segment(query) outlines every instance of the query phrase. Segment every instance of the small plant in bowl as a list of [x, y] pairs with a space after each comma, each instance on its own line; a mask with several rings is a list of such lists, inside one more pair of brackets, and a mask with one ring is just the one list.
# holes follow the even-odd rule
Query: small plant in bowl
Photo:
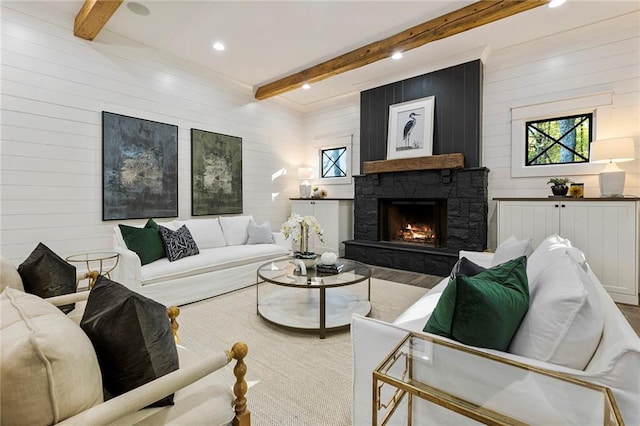
[[569, 188], [568, 188], [567, 184], [573, 182], [569, 178], [565, 178], [553, 177], [555, 178], [550, 178], [547, 184], [552, 184], [551, 188], [552, 192], [555, 196], [566, 196]]

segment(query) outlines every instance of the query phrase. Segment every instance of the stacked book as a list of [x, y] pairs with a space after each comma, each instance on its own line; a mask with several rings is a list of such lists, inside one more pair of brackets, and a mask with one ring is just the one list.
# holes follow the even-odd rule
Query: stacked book
[[327, 265], [323, 264], [317, 264], [315, 267], [317, 272], [323, 274], [337, 274], [341, 273], [344, 268], [344, 264], [340, 263], [334, 263], [336, 264], [331, 264]]

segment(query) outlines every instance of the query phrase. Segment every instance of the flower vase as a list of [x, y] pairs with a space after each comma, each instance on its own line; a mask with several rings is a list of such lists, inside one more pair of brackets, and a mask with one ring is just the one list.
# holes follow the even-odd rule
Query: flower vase
[[296, 253], [295, 257], [302, 260], [306, 268], [311, 268], [315, 266], [317, 259], [317, 254], [308, 251], [309, 235], [309, 228], [307, 224], [301, 223], [300, 225], [301, 229], [300, 244], [300, 249], [298, 253]]

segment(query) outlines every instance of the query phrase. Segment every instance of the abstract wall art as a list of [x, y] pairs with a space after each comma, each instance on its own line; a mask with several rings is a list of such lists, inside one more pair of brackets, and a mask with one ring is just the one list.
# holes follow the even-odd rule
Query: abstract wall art
[[120, 219], [178, 217], [178, 126], [102, 111], [103, 149], [103, 220], [116, 220]]
[[194, 129], [191, 129], [192, 186], [192, 216], [223, 214], [234, 214], [243, 212], [242, 172], [242, 138]]

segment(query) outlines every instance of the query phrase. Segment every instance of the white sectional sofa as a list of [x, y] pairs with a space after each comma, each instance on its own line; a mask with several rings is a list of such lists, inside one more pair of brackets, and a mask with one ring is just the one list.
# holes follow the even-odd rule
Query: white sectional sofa
[[[526, 271], [530, 294], [529, 308], [506, 351], [478, 348], [481, 352], [516, 361], [605, 386], [611, 389], [623, 419], [627, 425], [640, 425], [640, 339], [600, 283], [578, 250], [570, 247], [570, 242], [554, 235], [549, 237], [529, 256]], [[455, 340], [423, 332], [424, 328], [449, 282], [448, 276], [398, 317], [392, 324], [360, 316], [353, 316], [351, 327], [354, 367], [353, 394], [353, 425], [371, 424], [372, 408], [372, 372], [410, 331], [425, 334], [432, 338], [444, 340], [462, 348], [468, 346]], [[574, 418], [568, 418], [560, 407], [564, 404], [578, 405], [580, 411], [587, 411], [589, 402], [569, 399], [567, 395], [545, 394], [535, 383], [527, 385], [524, 379], [510, 385], [514, 388], [524, 386], [524, 419], [526, 423], [539, 424], [535, 419], [546, 418], [545, 424], [585, 424]], [[483, 372], [481, 358], [461, 351], [460, 358], [441, 373], [446, 380], [453, 380], [446, 375], [454, 368], [456, 373], [475, 377], [480, 376], [493, 380], [503, 377], [500, 371]], [[463, 420], [444, 410], [431, 409], [429, 416], [414, 414], [414, 424], [458, 424]], [[458, 255], [486, 268], [495, 265], [493, 253], [463, 252]], [[542, 410], [541, 405], [551, 406], [551, 410]], [[504, 393], [512, 392], [505, 388]]]
[[257, 268], [263, 263], [290, 254], [291, 243], [279, 232], [271, 232], [272, 243], [252, 243], [250, 231], [257, 226], [250, 215], [227, 217], [166, 221], [157, 223], [174, 231], [186, 224], [198, 247], [199, 254], [186, 257], [170, 262], [168, 258], [162, 258], [142, 266], [139, 256], [128, 248], [118, 225], [114, 226], [114, 251], [120, 254], [119, 264], [111, 275], [112, 279], [147, 297], [166, 305], [180, 305], [201, 300], [255, 284]]

